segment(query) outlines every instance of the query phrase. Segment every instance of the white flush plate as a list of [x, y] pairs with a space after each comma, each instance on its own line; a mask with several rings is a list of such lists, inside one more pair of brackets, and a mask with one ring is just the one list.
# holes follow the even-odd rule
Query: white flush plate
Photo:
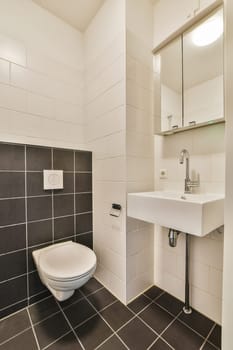
[[43, 170], [43, 176], [44, 190], [59, 189], [63, 189], [63, 170]]

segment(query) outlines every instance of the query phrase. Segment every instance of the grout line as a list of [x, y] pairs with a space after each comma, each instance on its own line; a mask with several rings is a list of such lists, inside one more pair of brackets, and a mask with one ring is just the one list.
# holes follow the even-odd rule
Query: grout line
[[[29, 195], [27, 196], [28, 200], [29, 199], [40, 198], [50, 197], [55, 196], [53, 197], [66, 196], [70, 196], [76, 194], [74, 195], [87, 194], [92, 194], [92, 192], [90, 191], [74, 192], [58, 193], [54, 193], [53, 189], [48, 191], [52, 191], [47, 194]], [[14, 196], [12, 197], [6, 197], [0, 198], [0, 201], [13, 200], [17, 200], [24, 199], [26, 198], [26, 196], [18, 196], [14, 197]], [[26, 171], [25, 174], [26, 176]], [[58, 191], [60, 190], [55, 190]]]
[[[4, 225], [0, 226], [0, 228], [13, 227], [21, 225], [26, 225], [26, 222], [19, 222], [19, 223]], [[27, 222], [30, 223], [35, 223], [40, 222], [47, 221], [52, 219], [52, 217], [48, 217], [48, 218], [33, 220]], [[85, 212], [75, 213], [75, 217], [76, 216], [87, 214], [90, 214], [94, 211], [87, 211]], [[54, 219], [57, 219], [69, 217], [73, 216], [73, 214], [68, 215], [58, 216], [54, 217]], [[49, 197], [51, 197], [50, 195]], [[23, 198], [25, 198], [24, 196]]]
[[[54, 243], [54, 238], [55, 234], [54, 229], [54, 190], [52, 190], [52, 204], [51, 202], [52, 206], [52, 243]], [[54, 169], [54, 152], [53, 154], [54, 149], [52, 147], [51, 150], [51, 168]]]
[[[0, 173], [24, 173], [25, 171], [25, 170], [8, 170], [0, 169]], [[27, 170], [26, 169], [26, 173], [36, 173], [43, 174], [43, 170]], [[92, 171], [87, 171], [89, 170], [82, 171], [78, 170], [74, 172], [76, 173], [85, 174], [92, 174]], [[66, 174], [73, 174], [73, 171], [68, 171], [64, 170], [63, 173]], [[45, 146], [41, 146], [42, 149]], [[14, 145], [18, 145], [20, 144], [16, 144]], [[67, 149], [69, 150], [71, 150], [72, 149]], [[9, 143], [7, 142], [6, 142], [7, 144]], [[85, 152], [87, 151], [82, 151]], [[3, 143], [2, 141], [1, 143]], [[10, 144], [12, 144], [11, 142]], [[37, 147], [36, 145], [35, 147]], [[39, 145], [38, 147], [40, 147]], [[46, 145], [45, 147], [47, 147]], [[61, 149], [63, 149], [62, 147]], [[66, 149], [68, 148], [64, 148]]]
[[84, 350], [85, 350], [85, 349], [81, 341], [74, 330], [69, 320], [65, 314], [59, 303], [58, 304], [57, 300], [55, 300], [62, 313], [64, 318], [65, 318], [75, 337], [82, 348]]
[[74, 199], [74, 239], [76, 242], [76, 215], [75, 217], [76, 209], [76, 193], [75, 195], [76, 191], [76, 176], [75, 172], [76, 164], [76, 153], [77, 152], [73, 151], [74, 165], [73, 163], [74, 167], [73, 179], [74, 189], [74, 195], [73, 193]]
[[[64, 307], [63, 306], [63, 310], [65, 310], [71, 306], [75, 304], [84, 299], [84, 296], [83, 295], [84, 293], [81, 293], [82, 297], [79, 299], [75, 301], [69, 305], [68, 305]], [[87, 295], [90, 296], [94, 294], [104, 288], [105, 287], [102, 287], [97, 290]]]
[[40, 300], [35, 302], [35, 303], [30, 304], [28, 307], [29, 308], [35, 305], [40, 303], [41, 302], [45, 301], [47, 299], [52, 298], [52, 295], [50, 295]]
[[60, 313], [60, 308], [59, 310], [53, 313], [37, 322], [36, 322], [32, 325], [36, 326], [51, 318], [56, 315]]
[[[157, 340], [160, 338], [164, 340], [165, 340], [162, 336], [172, 324], [176, 321], [179, 316], [183, 311], [181, 310], [179, 314], [175, 317], [174, 318], [165, 328], [159, 335]], [[153, 342], [150, 346], [149, 348], [148, 346], [148, 350], [153, 346], [155, 342]], [[172, 346], [168, 343], [170, 347]], [[174, 349], [173, 346], [172, 348]]]
[[27, 175], [26, 171], [27, 167], [27, 147], [28, 146], [24, 145], [24, 162], [25, 174], [24, 172], [25, 178], [25, 224], [26, 242], [26, 265], [27, 283], [27, 305], [29, 305], [30, 292], [29, 277], [29, 273], [28, 275], [29, 269], [29, 260], [28, 241], [29, 241], [28, 234], [28, 223], [27, 225], [28, 220], [27, 203]]
[[[27, 271], [23, 274], [21, 274], [10, 278], [2, 281], [1, 280], [0, 285], [1, 285], [8, 282], [16, 279], [19, 278], [23, 277], [28, 275]], [[21, 300], [17, 302], [16, 303], [16, 304], [20, 302]], [[23, 300], [27, 299], [27, 297], [24, 299]], [[12, 305], [14, 305], [13, 303]]]
[[[7, 309], [23, 302], [27, 302], [27, 300], [29, 299], [25, 298], [21, 300], [16, 302], [16, 303], [11, 304], [5, 307], [0, 309], [0, 313], [1, 312]], [[24, 306], [24, 307], [8, 315], [7, 315], [0, 319], [0, 321], [4, 320], [4, 319], [9, 317], [13, 315], [18, 312], [23, 311], [21, 310], [25, 309], [26, 306]]]
[[[0, 343], [0, 347], [1, 346], [7, 343], [15, 338], [20, 335], [31, 329], [33, 327], [29, 326], [31, 327], [28, 327], [21, 331], [15, 334], [9, 338]], [[20, 311], [22, 311], [21, 309]]]
[[[119, 336], [117, 333], [111, 326], [104, 318], [101, 314], [92, 304], [89, 300], [83, 293], [84, 292], [80, 291], [84, 296], [84, 297], [86, 300], [92, 307], [96, 312], [99, 317], [103, 320], [112, 331], [114, 335], [116, 335], [118, 339], [122, 342], [127, 349], [130, 350], [129, 348], [123, 341]], [[120, 329], [116, 330], [119, 331], [119, 330]], [[131, 321], [133, 318], [130, 320]], [[117, 299], [116, 301], [118, 301]], [[78, 328], [77, 326], [76, 328]]]
[[72, 332], [72, 330], [69, 330], [69, 331], [65, 333], [61, 336], [55, 340], [44, 347], [43, 346], [42, 350], [48, 349], [51, 345], [55, 344], [60, 340]]
[[200, 337], [203, 339], [204, 339], [206, 338], [197, 331], [190, 326], [186, 323], [179, 319], [178, 320], [179, 322], [191, 330], [195, 333]]
[[32, 322], [30, 314], [28, 310], [28, 309], [27, 307], [27, 312], [30, 322], [32, 329], [33, 334], [37, 345], [38, 350], [40, 350], [40, 348], [36, 333]]
[[202, 350], [205, 345], [207, 342], [210, 335], [215, 327], [216, 323], [215, 325], [215, 322], [208, 334], [201, 347], [200, 350]]

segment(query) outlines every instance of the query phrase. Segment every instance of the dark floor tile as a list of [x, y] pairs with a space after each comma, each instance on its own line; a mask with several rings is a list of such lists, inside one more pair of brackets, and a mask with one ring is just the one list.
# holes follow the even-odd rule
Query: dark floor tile
[[76, 197], [76, 213], [92, 212], [92, 194], [88, 194], [88, 193], [86, 194], [76, 194], [75, 199]]
[[101, 310], [112, 303], [117, 300], [107, 289], [104, 288], [89, 296], [88, 297], [89, 300], [95, 308], [99, 311]]
[[152, 300], [153, 300], [159, 296], [163, 291], [163, 290], [155, 286], [153, 286], [145, 292], [143, 293]]
[[76, 290], [75, 290], [74, 294], [68, 299], [59, 303], [62, 308], [65, 308], [78, 301], [79, 299], [80, 301], [83, 297], [83, 296], [78, 289]]
[[1, 343], [21, 332], [26, 329], [31, 327], [30, 321], [26, 310], [23, 310], [13, 315], [8, 317], [1, 321], [0, 322], [0, 343]]
[[0, 228], [0, 254], [2, 254], [20, 249], [22, 249], [26, 248], [26, 227], [25, 223], [20, 225], [16, 225], [11, 227], [8, 227]]
[[36, 271], [34, 272], [33, 272], [28, 275], [29, 279], [29, 296], [33, 296], [34, 295], [42, 292], [46, 290], [46, 288], [42, 283], [39, 276], [37, 271]]
[[111, 330], [107, 325], [101, 318], [100, 316], [96, 315], [96, 316], [92, 318], [88, 321], [86, 322], [82, 325], [75, 329], [76, 333], [84, 346], [86, 350], [90, 350], [94, 349], [99, 345], [112, 334]]
[[43, 187], [43, 172], [27, 172], [27, 195], [29, 196], [33, 196], [46, 195], [51, 194], [51, 191], [49, 190], [44, 190]]
[[81, 214], [76, 216], [76, 233], [78, 234], [92, 231], [93, 226], [92, 225], [92, 213], [88, 213], [86, 214]]
[[27, 203], [27, 207], [28, 221], [31, 221], [44, 219], [51, 218], [52, 216], [52, 196], [47, 196], [45, 197], [40, 197], [28, 198]]
[[73, 333], [69, 333], [47, 348], [49, 350], [81, 350], [82, 348], [78, 341], [74, 335]]
[[209, 343], [210, 342], [219, 348], [221, 348], [221, 327], [218, 325], [216, 325], [210, 335], [208, 339]]
[[63, 189], [54, 190], [54, 194], [75, 193], [74, 192], [74, 173], [63, 173]]
[[137, 350], [143, 350], [148, 348], [157, 337], [144, 323], [137, 318], [135, 318], [119, 331], [118, 334], [124, 342], [130, 349]]
[[116, 331], [127, 322], [134, 317], [134, 314], [125, 306], [119, 301], [117, 301], [117, 302], [108, 307], [101, 312], [101, 314], [111, 327]]
[[41, 221], [30, 223], [28, 223], [28, 244], [29, 246], [33, 246], [43, 244], [48, 242], [52, 242], [52, 220], [50, 219], [48, 220]]
[[204, 340], [203, 338], [202, 338], [187, 327], [178, 321], [175, 321], [163, 334], [163, 338], [177, 350], [182, 350], [186, 349], [191, 350], [198, 350], [202, 344]]
[[76, 173], [75, 176], [75, 192], [91, 192], [92, 190], [92, 174], [90, 173]]
[[90, 233], [80, 234], [79, 234], [75, 236], [76, 242], [86, 246], [91, 249], [93, 249], [93, 234], [91, 231]]
[[156, 303], [158, 304], [174, 315], [176, 316], [182, 309], [184, 305], [181, 301], [171, 295], [167, 293], [164, 293], [164, 294], [157, 299], [156, 298]]
[[86, 284], [81, 287], [81, 291], [86, 295], [88, 295], [96, 291], [101, 288], [103, 288], [103, 285], [94, 278], [91, 278]]
[[25, 168], [25, 163], [24, 146], [20, 145], [17, 145], [0, 143], [0, 170], [24, 170]]
[[92, 171], [92, 153], [87, 151], [75, 151], [75, 170], [78, 171]]
[[74, 196], [72, 195], [58, 195], [54, 197], [54, 216], [56, 217], [68, 215], [73, 215], [74, 213]]
[[169, 325], [174, 318], [173, 316], [172, 316], [168, 313], [155, 304], [154, 303], [150, 305], [147, 308], [139, 314], [140, 318], [141, 318], [152, 328], [159, 334]]
[[32, 329], [30, 329], [26, 331], [17, 336], [9, 341], [3, 345], [3, 349], [6, 350], [24, 350], [28, 349], [33, 350], [38, 350], [36, 342]]
[[69, 237], [74, 235], [74, 216], [69, 216], [71, 217], [59, 218], [54, 220], [54, 238], [55, 240], [64, 238]]
[[0, 171], [0, 198], [22, 197], [26, 196], [25, 195], [25, 177], [24, 172], [5, 172], [1, 173]]
[[11, 315], [16, 312], [23, 309], [24, 308], [28, 305], [28, 302], [26, 298], [25, 300], [18, 302], [10, 306], [5, 308], [0, 311], [0, 319], [1, 319], [7, 316]]
[[158, 339], [154, 345], [149, 349], [154, 350], [171, 350], [172, 348], [165, 342], [161, 339]]
[[64, 335], [68, 332], [69, 332], [70, 328], [62, 313], [61, 312], [57, 314], [56, 314], [49, 318], [36, 325], [34, 327], [40, 347], [42, 348], [48, 345]]
[[26, 276], [22, 276], [8, 281], [1, 284], [0, 293], [0, 309], [10, 306], [15, 303], [22, 301], [26, 298], [27, 298], [27, 278]]
[[51, 169], [51, 158], [52, 160], [51, 153], [51, 149], [49, 148], [42, 147], [26, 146], [27, 170], [36, 171], [41, 171], [45, 169]]
[[107, 340], [104, 344], [99, 347], [99, 350], [123, 350], [127, 349], [124, 345], [119, 339], [116, 335], [113, 336]]
[[179, 317], [179, 319], [197, 332], [206, 338], [214, 324], [214, 322], [209, 319], [205, 316], [194, 310], [193, 309], [191, 314], [186, 314], [183, 312]]
[[202, 350], [216, 350], [216, 347], [207, 342], [204, 346]]
[[74, 171], [74, 151], [72, 150], [58, 149], [54, 149], [53, 152], [53, 163], [54, 169], [66, 171]]
[[26, 250], [22, 250], [0, 256], [0, 281], [2, 281], [25, 274], [27, 272], [26, 257]]
[[52, 296], [35, 304], [30, 306], [29, 308], [29, 312], [33, 323], [34, 324], [41, 321], [51, 315], [55, 313], [60, 311], [60, 309], [55, 300]]
[[28, 305], [32, 305], [45, 299], [50, 296], [51, 296], [51, 292], [47, 289], [46, 289], [40, 293], [29, 297], [28, 300]]
[[129, 302], [128, 306], [133, 312], [137, 313], [139, 312], [151, 303], [151, 301], [150, 299], [146, 297], [142, 294], [130, 303]]
[[68, 319], [72, 326], [73, 327], [75, 327], [86, 320], [92, 316], [96, 314], [96, 312], [93, 308], [85, 299], [81, 299], [81, 300], [64, 309], [64, 311]]
[[8, 200], [1, 200], [0, 203], [0, 226], [10, 225], [13, 224], [24, 223], [25, 221], [25, 199], [10, 199]]

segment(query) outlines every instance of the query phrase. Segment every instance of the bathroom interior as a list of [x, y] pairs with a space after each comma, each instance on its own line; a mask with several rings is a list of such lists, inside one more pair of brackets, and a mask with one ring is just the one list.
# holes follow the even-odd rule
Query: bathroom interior
[[233, 280], [232, 230], [233, 222], [233, 84], [233, 1], [227, 0], [0, 0], [0, 350], [71, 350], [75, 349], [90, 350], [145, 350], [232, 350]]

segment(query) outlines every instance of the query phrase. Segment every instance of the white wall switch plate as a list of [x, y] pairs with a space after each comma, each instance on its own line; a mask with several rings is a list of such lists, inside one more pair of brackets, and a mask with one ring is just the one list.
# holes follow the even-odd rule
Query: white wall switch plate
[[43, 178], [44, 190], [61, 189], [63, 189], [63, 170], [43, 170]]

